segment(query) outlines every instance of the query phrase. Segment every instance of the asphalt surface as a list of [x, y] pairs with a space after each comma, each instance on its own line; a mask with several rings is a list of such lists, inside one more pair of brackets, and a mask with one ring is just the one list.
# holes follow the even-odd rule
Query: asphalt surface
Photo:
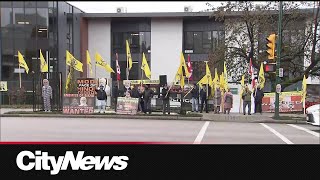
[[1, 117], [0, 137], [2, 142], [47, 141], [45, 142], [55, 141], [63, 142], [67, 141], [71, 142], [80, 141], [109, 141], [117, 142], [121, 141], [130, 142], [156, 142], [160, 143], [164, 142], [190, 144], [320, 144], [320, 140], [319, 135], [320, 131], [320, 127], [313, 126], [305, 124], [287, 124], [265, 123], [218, 122], [210, 121], [194, 121], [172, 120], [121, 119], [83, 118], [63, 118], [9, 117]]

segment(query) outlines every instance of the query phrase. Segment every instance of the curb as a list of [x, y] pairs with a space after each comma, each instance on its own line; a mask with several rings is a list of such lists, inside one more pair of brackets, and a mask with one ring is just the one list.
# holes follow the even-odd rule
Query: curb
[[173, 115], [171, 116], [145, 116], [125, 115], [71, 115], [51, 114], [1, 114], [0, 117], [39, 117], [54, 118], [52, 117], [59, 118], [96, 118], [115, 119], [140, 119], [159, 120], [202, 120], [203, 117], [189, 117], [177, 116]]
[[59, 118], [95, 118], [116, 119], [138, 119], [159, 120], [177, 120], [198, 121], [204, 121], [223, 122], [227, 122], [248, 123], [269, 123], [290, 124], [307, 124], [306, 121], [298, 120], [275, 120], [271, 118], [261, 119], [257, 120], [251, 119], [237, 119], [233, 118], [232, 120], [224, 118], [214, 119], [210, 119], [202, 117], [187, 117], [174, 115], [170, 116], [149, 116], [121, 115], [73, 115], [51, 114], [1, 114], [0, 117], [39, 117], [54, 118], [52, 117]]

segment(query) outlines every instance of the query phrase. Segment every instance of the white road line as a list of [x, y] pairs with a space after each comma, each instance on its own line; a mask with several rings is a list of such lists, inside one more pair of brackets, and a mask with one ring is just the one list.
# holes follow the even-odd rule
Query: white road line
[[295, 144], [292, 142], [284, 136], [272, 128], [263, 123], [259, 123], [266, 128], [277, 136], [286, 143], [289, 144]]
[[208, 121], [205, 122], [205, 123], [198, 134], [193, 144], [200, 144], [203, 138], [207, 128], [210, 122]]
[[316, 132], [310, 130], [296, 125], [291, 124], [287, 124], [290, 126], [298, 129], [306, 132], [315, 136], [319, 138], [320, 136], [319, 137], [320, 134]]

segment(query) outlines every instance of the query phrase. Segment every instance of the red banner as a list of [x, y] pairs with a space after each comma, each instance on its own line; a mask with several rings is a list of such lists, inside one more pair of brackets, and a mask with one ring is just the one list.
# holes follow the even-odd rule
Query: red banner
[[[279, 98], [279, 112], [299, 112], [303, 111], [303, 102], [301, 102], [301, 97], [302, 99], [301, 92], [294, 91], [296, 92], [281, 92]], [[265, 93], [264, 97], [262, 100], [262, 111], [265, 112], [274, 112], [275, 110], [275, 93]]]

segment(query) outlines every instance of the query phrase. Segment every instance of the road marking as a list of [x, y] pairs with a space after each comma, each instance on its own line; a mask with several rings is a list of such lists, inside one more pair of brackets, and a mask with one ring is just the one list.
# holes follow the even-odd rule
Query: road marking
[[290, 126], [298, 129], [304, 131], [317, 137], [320, 137], [319, 135], [320, 135], [319, 133], [315, 132], [310, 130], [296, 125], [291, 124], [287, 124]]
[[198, 134], [193, 144], [200, 144], [203, 138], [207, 128], [210, 122], [208, 121], [206, 121]]
[[267, 125], [263, 123], [259, 123], [266, 128], [277, 136], [286, 143], [289, 144], [295, 144], [292, 142], [284, 136], [272, 128]]

